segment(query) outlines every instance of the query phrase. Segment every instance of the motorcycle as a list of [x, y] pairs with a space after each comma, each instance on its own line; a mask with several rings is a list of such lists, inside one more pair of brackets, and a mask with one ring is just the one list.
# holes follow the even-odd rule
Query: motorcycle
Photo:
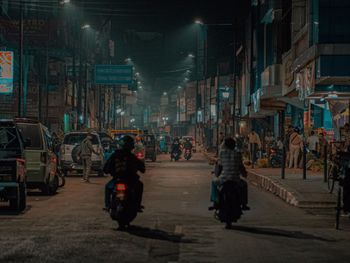
[[242, 214], [241, 201], [241, 191], [239, 183], [232, 181], [228, 181], [224, 183], [219, 191], [219, 201], [216, 213], [217, 218], [222, 222], [226, 224], [227, 229], [231, 228], [233, 222], [237, 222], [240, 218]]
[[276, 148], [271, 148], [270, 153], [269, 160], [271, 167], [276, 168], [278, 168], [282, 166], [283, 158], [283, 151]]
[[192, 155], [191, 153], [191, 149], [187, 148], [186, 150], [185, 148], [184, 157], [187, 161], [191, 159]]
[[120, 229], [124, 229], [129, 226], [132, 221], [136, 218], [139, 208], [135, 196], [134, 189], [123, 182], [119, 180], [116, 184], [114, 188], [111, 203], [110, 211], [110, 215], [112, 219], [117, 221]]
[[171, 160], [178, 161], [180, 159], [181, 151], [179, 150], [174, 150], [173, 152], [172, 150], [171, 156]]

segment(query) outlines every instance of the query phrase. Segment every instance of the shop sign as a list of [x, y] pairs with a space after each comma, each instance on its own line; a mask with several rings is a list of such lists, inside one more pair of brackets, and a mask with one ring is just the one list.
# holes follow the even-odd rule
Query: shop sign
[[300, 100], [304, 100], [314, 92], [315, 88], [315, 66], [314, 62], [306, 66], [306, 67], [296, 74], [296, 90], [298, 91], [299, 97]]
[[0, 94], [9, 94], [13, 92], [13, 71], [14, 65], [13, 67], [14, 61], [14, 53], [11, 51], [0, 51]]

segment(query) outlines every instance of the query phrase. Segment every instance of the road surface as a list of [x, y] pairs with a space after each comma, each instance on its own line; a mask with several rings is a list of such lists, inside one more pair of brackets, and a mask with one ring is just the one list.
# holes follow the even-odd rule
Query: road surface
[[144, 202], [145, 210], [133, 223], [133, 227], [127, 232], [118, 231], [116, 222], [111, 220], [107, 213], [102, 211], [104, 186], [108, 178], [93, 177], [90, 184], [81, 182], [79, 177], [68, 177], [66, 186], [55, 196], [47, 197], [35, 192], [30, 193], [28, 209], [22, 214], [15, 216], [4, 208], [0, 208], [0, 262], [159, 262], [325, 262], [347, 262], [350, 257], [350, 240], [349, 229], [338, 231], [333, 229], [333, 217], [319, 213], [315, 214], [289, 206], [274, 196], [250, 186], [250, 201], [251, 211], [245, 213], [242, 219], [230, 230], [224, 229], [224, 225], [214, 219], [213, 214], [207, 210], [209, 197], [210, 172], [212, 168], [207, 163], [201, 154], [197, 153], [191, 161], [170, 162], [168, 156], [162, 154], [156, 163], [147, 163], [147, 173], [141, 177], [145, 185]]

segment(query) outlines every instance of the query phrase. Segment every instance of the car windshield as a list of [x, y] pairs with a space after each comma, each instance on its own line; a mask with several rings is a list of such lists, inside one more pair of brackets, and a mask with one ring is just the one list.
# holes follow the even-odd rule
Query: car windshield
[[[72, 145], [81, 144], [82, 141], [86, 138], [87, 134], [83, 133], [82, 134], [76, 133], [78, 134], [69, 134], [65, 136], [64, 141], [63, 143], [68, 145]], [[96, 135], [92, 135], [92, 144], [99, 144], [98, 137]]]
[[19, 138], [15, 128], [13, 127], [0, 127], [0, 159], [8, 158], [12, 158], [16, 157], [21, 154], [21, 146]]
[[43, 145], [41, 129], [39, 124], [25, 123], [20, 123], [18, 124], [17, 124], [22, 135], [23, 140], [28, 142], [28, 145], [25, 147], [28, 149], [43, 149]]

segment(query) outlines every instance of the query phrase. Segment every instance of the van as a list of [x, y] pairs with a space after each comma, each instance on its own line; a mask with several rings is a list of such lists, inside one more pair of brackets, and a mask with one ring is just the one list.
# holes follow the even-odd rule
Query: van
[[24, 154], [24, 159], [26, 160], [27, 180], [27, 189], [40, 189], [43, 193], [51, 195], [55, 194], [58, 188], [59, 181], [57, 173], [57, 159], [54, 153], [52, 138], [47, 127], [35, 120], [23, 118], [19, 119], [15, 119], [16, 124], [25, 143]]

